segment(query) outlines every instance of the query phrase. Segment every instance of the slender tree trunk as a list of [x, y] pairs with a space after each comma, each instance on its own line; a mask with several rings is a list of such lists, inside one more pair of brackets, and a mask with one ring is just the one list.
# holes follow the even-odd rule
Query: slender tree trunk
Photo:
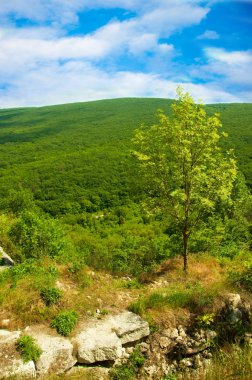
[[186, 274], [188, 271], [188, 259], [187, 261], [188, 255], [188, 241], [189, 235], [187, 230], [185, 229], [183, 232], [183, 255], [184, 267], [183, 269]]

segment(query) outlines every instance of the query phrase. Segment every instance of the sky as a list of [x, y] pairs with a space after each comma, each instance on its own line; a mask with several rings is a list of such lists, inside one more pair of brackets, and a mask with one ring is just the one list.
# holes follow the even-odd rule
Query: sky
[[190, 92], [196, 101], [200, 100], [206, 103], [229, 102], [252, 102], [252, 0], [85, 0], [0, 0], [0, 108], [47, 105], [123, 97], [146, 97], [175, 98], [178, 84]]

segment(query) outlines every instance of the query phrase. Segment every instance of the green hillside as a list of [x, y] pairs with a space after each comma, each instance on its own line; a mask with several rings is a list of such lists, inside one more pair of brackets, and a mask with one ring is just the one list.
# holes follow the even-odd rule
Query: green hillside
[[[128, 203], [129, 199], [133, 200], [138, 198], [141, 193], [141, 182], [138, 176], [138, 169], [130, 153], [132, 133], [141, 123], [150, 124], [155, 123], [155, 115], [158, 108], [165, 110], [169, 115], [171, 100], [156, 99], [127, 98], [36, 108], [27, 108], [0, 110], [0, 153], [1, 157], [0, 166], [0, 191], [2, 208], [5, 208], [6, 197], [12, 189], [27, 189], [31, 191], [37, 204], [50, 214], [55, 215], [71, 213], [75, 214], [84, 211], [91, 212]], [[235, 148], [239, 164], [245, 175], [248, 184], [252, 186], [252, 104], [219, 104], [208, 106], [209, 113], [220, 112], [223, 123], [224, 129], [229, 135], [226, 144]]]

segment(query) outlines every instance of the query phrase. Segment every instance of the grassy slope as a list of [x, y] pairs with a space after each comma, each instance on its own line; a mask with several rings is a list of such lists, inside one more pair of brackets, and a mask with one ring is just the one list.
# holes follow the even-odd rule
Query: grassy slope
[[[130, 155], [131, 144], [130, 140], [134, 131], [141, 123], [152, 124], [155, 120], [156, 109], [161, 108], [169, 113], [172, 100], [154, 99], [129, 98], [62, 105], [38, 108], [27, 108], [0, 110], [0, 153], [1, 157], [0, 168], [0, 196], [5, 196], [10, 188], [26, 187], [32, 190], [38, 203], [53, 214], [73, 212], [80, 212], [87, 198], [98, 204], [98, 208], [117, 205], [127, 200], [128, 195], [132, 198], [138, 194], [139, 183], [136, 166]], [[209, 112], [221, 112], [224, 128], [231, 136], [226, 144], [235, 148], [241, 167], [247, 178], [248, 183], [252, 184], [252, 163], [251, 159], [252, 133], [252, 104], [221, 104], [208, 106]], [[99, 196], [98, 200], [91, 199], [95, 194]]]

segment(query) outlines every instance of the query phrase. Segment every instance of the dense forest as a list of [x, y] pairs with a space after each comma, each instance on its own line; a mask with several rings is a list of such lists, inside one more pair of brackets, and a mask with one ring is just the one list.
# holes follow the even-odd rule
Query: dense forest
[[[78, 316], [90, 316], [98, 306], [102, 314], [106, 314], [115, 307], [125, 307], [145, 317], [154, 332], [163, 321], [166, 308], [196, 310], [205, 324], [204, 315], [211, 320], [213, 301], [221, 292], [238, 290], [247, 296], [252, 290], [251, 232], [252, 224], [252, 201], [251, 197], [252, 181], [252, 104], [212, 104], [205, 107], [208, 117], [218, 113], [222, 124], [220, 132], [224, 138], [220, 140], [222, 151], [231, 150], [238, 169], [228, 203], [215, 202], [214, 208], [203, 216], [189, 241], [189, 274], [184, 278], [181, 256], [183, 249], [181, 231], [167, 212], [151, 204], [157, 194], [149, 192], [148, 180], [136, 158], [134, 138], [137, 129], [144, 125], [148, 127], [159, 123], [158, 110], [162, 109], [165, 115], [171, 116], [173, 100], [165, 99], [126, 98], [34, 108], [1, 109], [0, 116], [0, 245], [15, 261], [15, 265], [11, 271], [0, 272], [0, 304], [4, 315], [12, 321], [14, 327], [23, 327], [30, 323], [46, 322], [57, 329], [57, 315], [62, 312], [75, 326]], [[152, 283], [156, 277], [168, 273], [169, 287], [153, 293]], [[129, 291], [129, 299], [117, 302], [116, 298], [122, 289]], [[162, 308], [162, 319], [157, 312]]]
[[[37, 108], [6, 109], [0, 111], [0, 143], [1, 155], [0, 206], [3, 213], [8, 212], [20, 217], [30, 218], [29, 223], [41, 223], [45, 217], [45, 226], [49, 223], [58, 223], [64, 230], [81, 256], [90, 264], [117, 272], [132, 272], [136, 275], [167, 257], [178, 253], [181, 248], [178, 243], [177, 233], [167, 222], [165, 215], [154, 215], [145, 206], [146, 187], [133, 154], [132, 139], [134, 132], [141, 124], [150, 125], [157, 121], [157, 110], [162, 109], [169, 115], [172, 101], [163, 99], [138, 99], [128, 98]], [[252, 186], [252, 159], [251, 155], [252, 137], [251, 123], [252, 117], [252, 106], [248, 104], [220, 104], [206, 106], [209, 114], [220, 113], [224, 131], [230, 136], [224, 140], [225, 148], [234, 148], [240, 170], [244, 176], [248, 186]], [[192, 251], [213, 250], [217, 244], [219, 250], [226, 245], [227, 236], [220, 218], [211, 222], [216, 228], [205, 226], [190, 248]], [[16, 241], [11, 247], [15, 257], [24, 253]], [[240, 236], [231, 238], [233, 246]], [[243, 231], [236, 231], [237, 236], [247, 234]], [[25, 211], [32, 212], [32, 215], [24, 216]], [[242, 230], [241, 225], [236, 230]], [[30, 251], [29, 256], [35, 255]]]

